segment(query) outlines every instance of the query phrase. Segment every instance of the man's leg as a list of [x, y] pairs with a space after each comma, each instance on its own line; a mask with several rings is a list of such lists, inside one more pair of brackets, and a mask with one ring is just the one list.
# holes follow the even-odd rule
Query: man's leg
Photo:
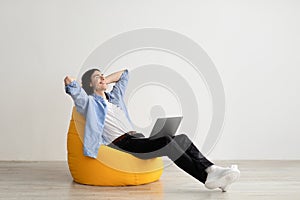
[[196, 165], [200, 171], [204, 170], [209, 167], [215, 164], [213, 163], [206, 158], [198, 149], [189, 138], [188, 136], [184, 134], [180, 134], [172, 137], [174, 141], [178, 144], [183, 151], [189, 155]]
[[[240, 171], [238, 170], [237, 165], [233, 165], [230, 167], [225, 168], [223, 167], [217, 166], [215, 165], [206, 158], [202, 154], [192, 142], [188, 137], [187, 135], [184, 134], [178, 135], [172, 137], [175, 142], [181, 147], [186, 154], [188, 154], [199, 170], [198, 171], [202, 172], [202, 179], [205, 182], [201, 181], [201, 182], [205, 183], [206, 188], [210, 189], [214, 189], [218, 188], [222, 190], [224, 192], [228, 190], [230, 186], [233, 182], [237, 181], [240, 175]], [[174, 162], [179, 161], [180, 163], [180, 158]]]
[[200, 181], [200, 182], [205, 183], [207, 177], [207, 173], [205, 169], [213, 164], [205, 158], [202, 154], [196, 147], [189, 139], [186, 135], [180, 135], [172, 137], [168, 136], [158, 138], [154, 139], [144, 138], [140, 138], [138, 139], [131, 135], [125, 134], [125, 137], [121, 135], [122, 139], [116, 139], [110, 146], [129, 153], [139, 158], [146, 159], [163, 156], [167, 156], [179, 167], [192, 176]]

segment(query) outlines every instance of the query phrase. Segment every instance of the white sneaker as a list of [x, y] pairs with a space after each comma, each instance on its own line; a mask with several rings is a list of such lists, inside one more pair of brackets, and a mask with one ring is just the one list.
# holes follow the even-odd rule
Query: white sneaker
[[226, 192], [229, 188], [232, 183], [238, 180], [240, 175], [240, 171], [238, 169], [237, 165], [233, 165], [230, 167], [224, 168], [216, 166], [212, 167], [209, 173], [208, 174], [207, 179], [205, 183], [205, 187], [209, 189], [214, 189], [218, 188], [222, 190], [222, 192]]

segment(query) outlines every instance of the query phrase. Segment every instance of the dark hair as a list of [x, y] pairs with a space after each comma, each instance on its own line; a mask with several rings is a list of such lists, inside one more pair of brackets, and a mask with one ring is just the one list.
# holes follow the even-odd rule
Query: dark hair
[[91, 69], [87, 71], [83, 74], [83, 75], [81, 79], [82, 85], [82, 87], [88, 95], [90, 95], [94, 93], [93, 87], [90, 86], [91, 81], [91, 77], [92, 75], [95, 71], [99, 71], [100, 73], [100, 70], [98, 69]]

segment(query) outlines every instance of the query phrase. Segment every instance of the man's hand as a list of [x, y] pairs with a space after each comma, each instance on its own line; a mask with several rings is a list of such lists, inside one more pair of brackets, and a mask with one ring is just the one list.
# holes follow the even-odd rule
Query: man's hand
[[120, 78], [122, 74], [125, 70], [124, 68], [124, 70], [118, 71], [111, 74], [105, 77], [106, 81], [107, 84], [114, 83], [116, 83]]
[[64, 80], [64, 84], [66, 85], [70, 84], [74, 79], [75, 81], [75, 79], [68, 76], [66, 76]]

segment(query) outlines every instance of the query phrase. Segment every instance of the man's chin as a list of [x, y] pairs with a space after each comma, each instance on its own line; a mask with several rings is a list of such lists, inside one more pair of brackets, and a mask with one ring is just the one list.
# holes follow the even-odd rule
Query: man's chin
[[97, 88], [96, 87], [96, 91], [102, 91], [100, 90], [106, 91], [107, 89], [107, 87], [104, 88], [104, 87], [99, 88], [101, 87]]

